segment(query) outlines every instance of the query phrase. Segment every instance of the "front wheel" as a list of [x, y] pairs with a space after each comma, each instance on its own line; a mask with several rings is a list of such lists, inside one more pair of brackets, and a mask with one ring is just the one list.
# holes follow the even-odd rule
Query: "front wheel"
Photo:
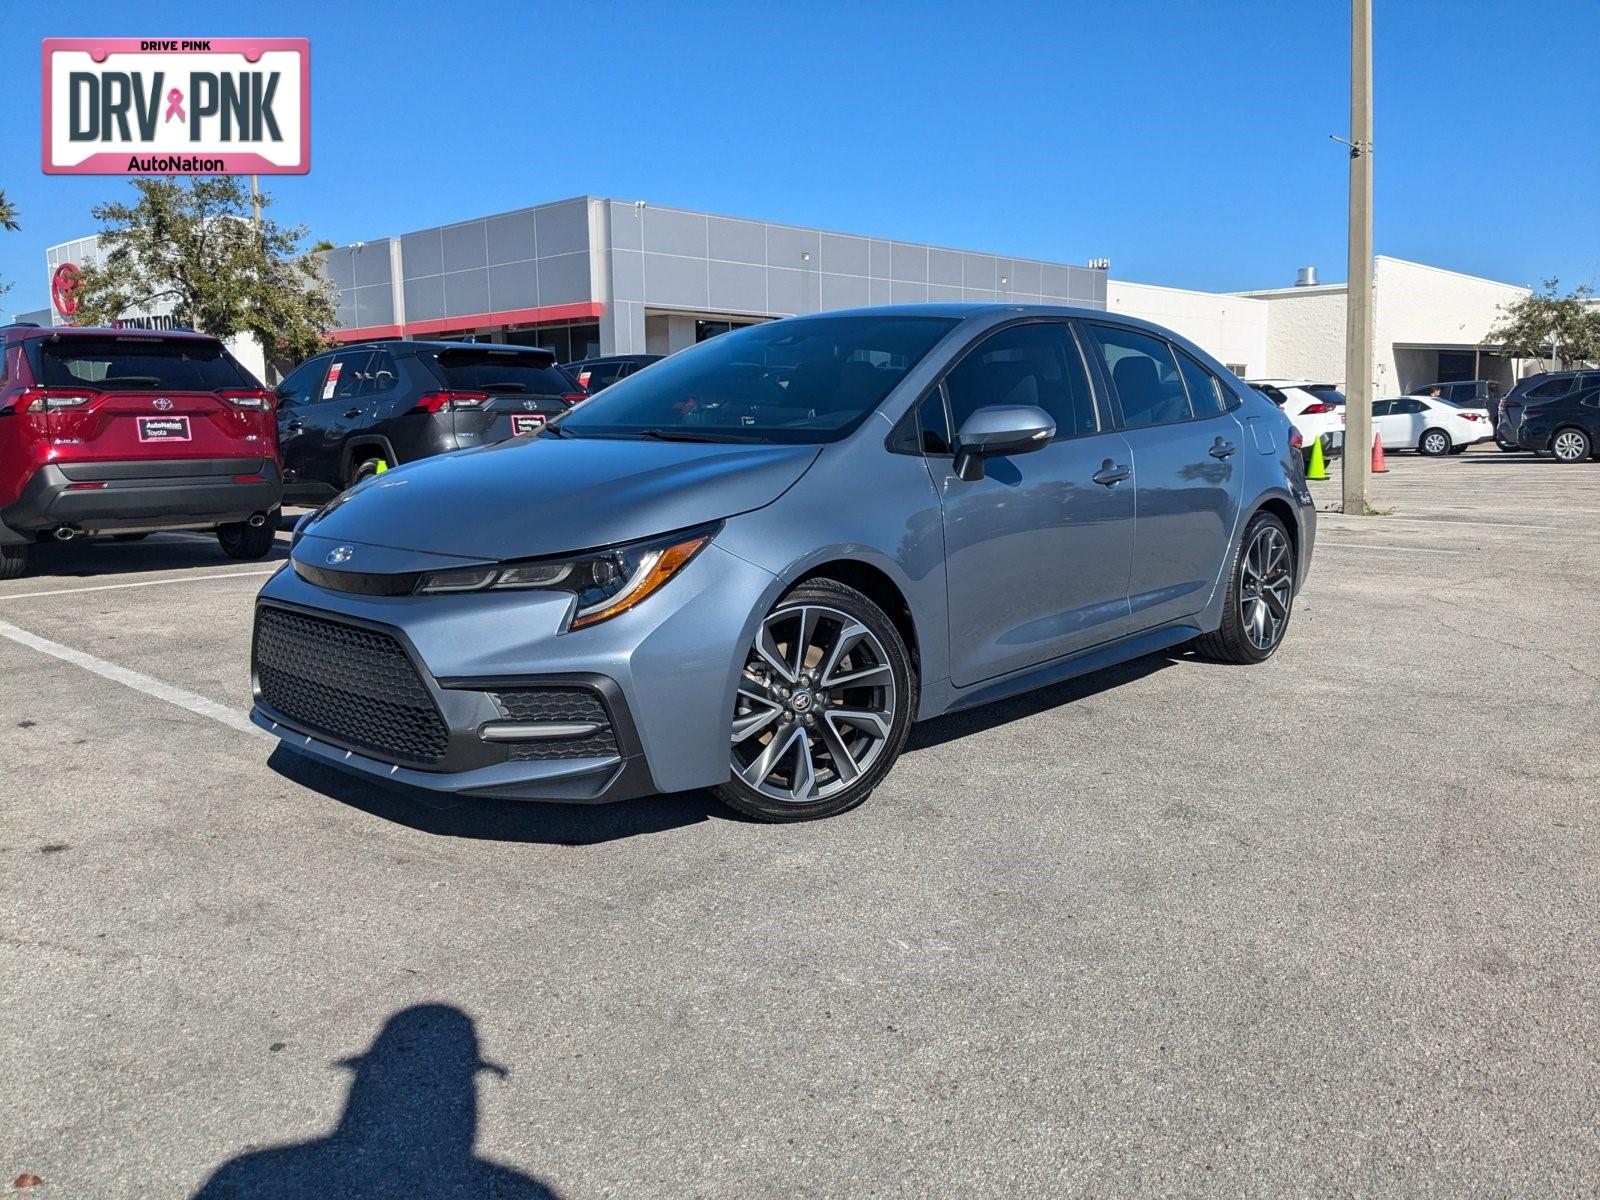
[[252, 526], [245, 522], [222, 525], [217, 528], [217, 537], [223, 552], [231, 558], [241, 560], [259, 560], [270, 554], [275, 545], [279, 514], [275, 509], [260, 526]]
[[1424, 431], [1419, 439], [1418, 446], [1419, 453], [1428, 456], [1435, 457], [1442, 456], [1450, 452], [1452, 445], [1450, 437], [1443, 429], [1431, 428]]
[[785, 822], [817, 819], [842, 813], [862, 803], [892, 767], [904, 744], [917, 705], [917, 683], [904, 642], [893, 622], [867, 596], [832, 579], [806, 581], [784, 597], [762, 621], [739, 676], [730, 730], [731, 778], [714, 793], [729, 806], [760, 821]]
[[1575, 428], [1565, 428], [1558, 431], [1551, 440], [1550, 449], [1552, 455], [1559, 463], [1574, 463], [1581, 462], [1589, 458], [1592, 452], [1592, 444], [1588, 436], [1583, 430]]
[[1222, 621], [1218, 629], [1194, 640], [1195, 649], [1204, 656], [1220, 662], [1243, 665], [1262, 663], [1277, 650], [1289, 623], [1294, 596], [1296, 564], [1293, 545], [1283, 522], [1270, 512], [1257, 512], [1248, 524], [1231, 567]]

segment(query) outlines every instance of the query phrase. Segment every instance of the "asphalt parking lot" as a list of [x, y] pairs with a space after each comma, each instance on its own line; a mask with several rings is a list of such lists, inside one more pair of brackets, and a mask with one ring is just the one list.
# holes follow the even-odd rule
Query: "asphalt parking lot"
[[1373, 490], [1382, 518], [1323, 517], [1315, 564], [1284, 648], [1266, 667], [1243, 669], [1167, 655], [914, 730], [911, 751], [867, 806], [825, 823], [779, 828], [740, 822], [698, 793], [601, 808], [438, 803], [298, 764], [246, 723], [251, 601], [271, 564], [235, 564], [197, 535], [44, 548], [29, 578], [0, 584], [4, 1058], [0, 1168], [43, 1178], [34, 1195], [110, 1197], [208, 1195], [622, 1196], [1152, 1194], [1594, 1194], [1600, 1187], [1600, 846], [1595, 735], [1600, 665], [1600, 466], [1564, 467], [1489, 447], [1438, 462], [1395, 454]]

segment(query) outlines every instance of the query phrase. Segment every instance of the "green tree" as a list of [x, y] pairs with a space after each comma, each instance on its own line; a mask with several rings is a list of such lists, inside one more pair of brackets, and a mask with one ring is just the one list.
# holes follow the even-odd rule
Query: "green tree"
[[[110, 202], [96, 206], [91, 213], [101, 222], [98, 261], [84, 265], [75, 320], [81, 324], [110, 323], [131, 308], [168, 301], [176, 323], [225, 339], [245, 332], [257, 336], [270, 362], [293, 363], [329, 345], [326, 335], [335, 320], [334, 293], [322, 270], [321, 257], [327, 242], [304, 248], [305, 226], [286, 227], [263, 215], [258, 231], [252, 219], [249, 191], [238, 176], [200, 176], [187, 179], [140, 178], [130, 181], [138, 195], [136, 204]], [[265, 192], [259, 198], [264, 209], [274, 202]]]
[[1538, 359], [1549, 359], [1554, 341], [1557, 356], [1569, 363], [1587, 362], [1600, 359], [1600, 304], [1593, 302], [1594, 288], [1581, 284], [1569, 294], [1561, 295], [1557, 278], [1549, 278], [1528, 296], [1500, 308], [1501, 320], [1488, 339], [1502, 346], [1505, 353], [1515, 357]]
[[[8, 201], [3, 191], [0, 191], [0, 228], [13, 232], [18, 231], [20, 227], [17, 210], [13, 204]], [[10, 283], [0, 280], [0, 295], [4, 295], [12, 287]]]

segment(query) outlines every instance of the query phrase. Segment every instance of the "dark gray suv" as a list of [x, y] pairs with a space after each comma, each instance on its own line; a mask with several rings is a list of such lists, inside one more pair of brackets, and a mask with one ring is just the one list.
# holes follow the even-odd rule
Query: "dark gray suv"
[[313, 357], [290, 374], [276, 390], [278, 431], [287, 498], [302, 500], [328, 498], [370, 474], [447, 451], [487, 445], [516, 436], [534, 433], [587, 395], [547, 349], [481, 343], [409, 341], [397, 340], [350, 345]]

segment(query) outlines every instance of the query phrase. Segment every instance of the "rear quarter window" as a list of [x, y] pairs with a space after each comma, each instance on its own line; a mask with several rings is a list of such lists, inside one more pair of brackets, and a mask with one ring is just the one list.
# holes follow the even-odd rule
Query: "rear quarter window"
[[186, 339], [167, 341], [142, 337], [116, 338], [60, 337], [39, 342], [37, 369], [43, 385], [56, 387], [89, 386], [111, 390], [215, 390], [257, 387], [256, 382], [228, 355], [220, 343]]

